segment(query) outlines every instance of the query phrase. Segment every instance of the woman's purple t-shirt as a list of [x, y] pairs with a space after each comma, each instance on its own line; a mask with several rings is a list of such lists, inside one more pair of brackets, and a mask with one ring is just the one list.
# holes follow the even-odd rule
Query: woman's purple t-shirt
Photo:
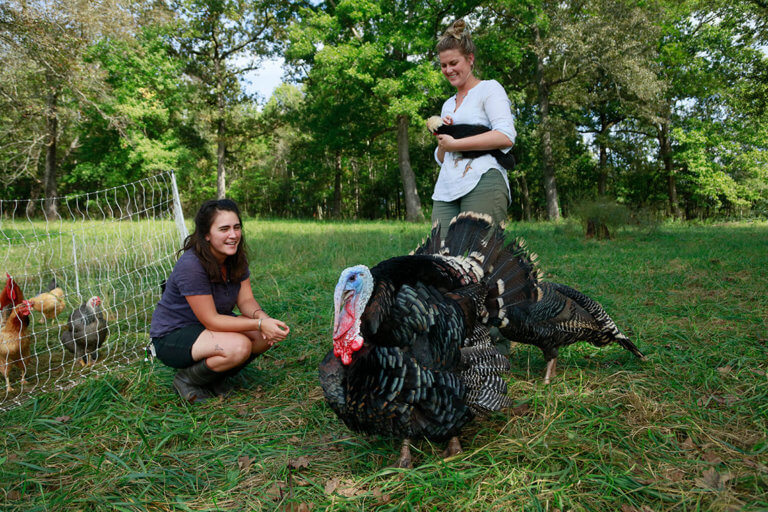
[[[241, 286], [241, 282], [228, 282], [212, 283], [194, 250], [188, 250], [180, 256], [167, 282], [165, 290], [153, 313], [151, 322], [150, 333], [150, 338], [158, 338], [166, 335], [175, 330], [186, 326], [200, 323], [185, 297], [191, 295], [212, 295], [217, 312], [224, 315], [232, 315]], [[242, 280], [248, 279], [250, 274], [248, 270]]]

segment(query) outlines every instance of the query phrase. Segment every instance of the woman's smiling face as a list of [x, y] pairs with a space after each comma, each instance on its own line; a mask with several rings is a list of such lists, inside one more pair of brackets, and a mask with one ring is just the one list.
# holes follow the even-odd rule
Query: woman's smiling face
[[205, 239], [209, 242], [211, 251], [216, 259], [223, 263], [227, 256], [231, 256], [236, 254], [242, 235], [240, 219], [236, 213], [228, 210], [219, 210], [216, 215], [211, 225], [211, 228]]
[[454, 87], [459, 88], [464, 85], [469, 77], [472, 76], [472, 64], [474, 59], [474, 55], [464, 56], [459, 49], [449, 49], [439, 53], [440, 66], [443, 74]]

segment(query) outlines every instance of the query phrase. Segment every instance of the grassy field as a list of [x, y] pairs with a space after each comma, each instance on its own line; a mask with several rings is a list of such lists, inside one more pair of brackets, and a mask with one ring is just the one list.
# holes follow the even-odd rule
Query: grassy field
[[447, 461], [441, 458], [442, 445], [419, 442], [415, 470], [389, 469], [399, 447], [397, 441], [362, 436], [347, 430], [325, 404], [317, 379], [317, 365], [331, 345], [332, 291], [342, 268], [409, 252], [428, 231], [428, 226], [397, 223], [330, 223], [251, 221], [246, 223], [255, 293], [268, 313], [291, 324], [292, 335], [241, 375], [241, 389], [228, 398], [190, 407], [171, 391], [172, 371], [158, 362], [139, 361], [59, 393], [43, 394], [0, 416], [3, 438], [0, 454], [0, 511], [98, 510], [422, 510], [619, 511], [623, 512], [768, 510], [768, 224], [667, 225], [650, 233], [630, 230], [607, 242], [585, 241], [579, 230], [567, 224], [512, 224], [507, 231], [525, 238], [539, 257], [546, 278], [576, 287], [599, 301], [649, 358], [643, 362], [617, 347], [573, 346], [562, 351], [557, 376], [548, 387], [540, 383], [545, 364], [539, 349], [519, 344], [511, 347], [510, 393], [518, 407], [469, 424], [461, 436], [465, 452]]

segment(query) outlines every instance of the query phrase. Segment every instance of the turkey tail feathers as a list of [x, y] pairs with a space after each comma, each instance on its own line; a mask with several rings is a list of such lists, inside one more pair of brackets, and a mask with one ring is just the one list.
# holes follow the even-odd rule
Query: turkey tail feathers
[[645, 359], [644, 354], [639, 350], [637, 346], [632, 343], [627, 337], [622, 334], [623, 337], [616, 338], [617, 343], [625, 349], [633, 353], [637, 357], [641, 359]]
[[413, 250], [410, 254], [413, 255], [420, 255], [437, 254], [440, 252], [442, 245], [442, 240], [440, 234], [440, 222], [434, 222], [430, 234], [427, 239], [423, 240], [420, 246]]
[[516, 239], [505, 247], [499, 256], [495, 267], [488, 276], [489, 288], [486, 302], [490, 324], [503, 327], [509, 324], [508, 310], [519, 304], [535, 301], [536, 289], [540, 273], [536, 265], [536, 255], [528, 253], [525, 243], [522, 239]]
[[487, 315], [483, 315], [483, 322], [505, 327], [509, 322], [507, 309], [521, 303], [532, 302], [537, 294], [536, 289], [540, 274], [536, 264], [537, 256], [529, 252], [523, 239], [516, 239], [505, 246], [504, 228], [494, 224], [490, 216], [473, 212], [464, 212], [453, 218], [440, 255], [454, 257], [465, 257], [478, 263], [482, 269], [483, 280], [487, 287], [487, 294], [485, 300]]
[[456, 256], [466, 256], [474, 252], [480, 252], [487, 255], [486, 248], [494, 227], [492, 219], [489, 215], [472, 212], [462, 212], [451, 221], [444, 243], [443, 255]]

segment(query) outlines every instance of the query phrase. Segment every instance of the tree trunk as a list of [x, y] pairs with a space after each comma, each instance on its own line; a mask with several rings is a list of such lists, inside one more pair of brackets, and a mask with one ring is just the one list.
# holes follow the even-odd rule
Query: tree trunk
[[601, 143], [598, 144], [599, 150], [599, 165], [598, 188], [598, 192], [599, 196], [603, 197], [606, 195], [607, 189], [608, 169], [607, 166], [607, 151], [605, 146]]
[[[547, 209], [548, 220], [558, 220], [560, 216], [559, 204], [552, 152], [549, 106], [549, 88], [544, 78], [542, 59], [537, 55], [536, 70], [536, 76], [540, 114], [540, 127], [542, 150], [542, 167]], [[539, 27], [534, 24], [533, 30], [534, 34], [534, 44], [537, 49], [541, 46]]]
[[597, 141], [599, 157], [598, 176], [598, 195], [602, 197], [606, 196], [607, 186], [608, 171], [607, 164], [607, 149], [604, 140], [605, 132], [608, 130], [605, 112], [600, 112], [600, 132]]
[[411, 166], [409, 154], [409, 147], [408, 132], [409, 118], [403, 114], [397, 117], [397, 131], [398, 159], [401, 176], [403, 182], [406, 211], [406, 220], [412, 222], [423, 221], [424, 218], [416, 185], [415, 175]]
[[353, 218], [358, 219], [360, 215], [360, 196], [359, 173], [359, 167], [358, 163], [356, 159], [352, 159], [350, 163], [353, 175], [353, 181], [354, 209], [354, 214]]
[[57, 162], [56, 157], [57, 141], [58, 119], [57, 107], [58, 97], [58, 87], [51, 85], [51, 80], [49, 80], [49, 93], [47, 99], [47, 124], [46, 128], [47, 134], [45, 163], [44, 176], [44, 191], [45, 195], [44, 212], [47, 219], [54, 219], [58, 216], [56, 199], [57, 193]]
[[669, 119], [664, 119], [659, 127], [658, 134], [660, 158], [663, 163], [665, 172], [667, 179], [668, 191], [670, 208], [670, 212], [673, 218], [678, 219], [682, 218], [679, 206], [676, 188], [676, 180], [675, 171], [672, 159], [672, 155], [671, 142], [669, 134]]
[[224, 101], [223, 93], [219, 92], [218, 96], [217, 143], [217, 198], [222, 199], [226, 197], [226, 169], [225, 165], [226, 147], [226, 133]]
[[523, 216], [526, 221], [532, 221], [531, 205], [529, 192], [525, 175], [521, 174], [518, 179], [521, 194], [521, 198], [523, 209]]
[[337, 150], [335, 157], [335, 174], [334, 183], [333, 216], [335, 218], [341, 218], [342, 196], [341, 188], [342, 186], [342, 159], [341, 150]]

